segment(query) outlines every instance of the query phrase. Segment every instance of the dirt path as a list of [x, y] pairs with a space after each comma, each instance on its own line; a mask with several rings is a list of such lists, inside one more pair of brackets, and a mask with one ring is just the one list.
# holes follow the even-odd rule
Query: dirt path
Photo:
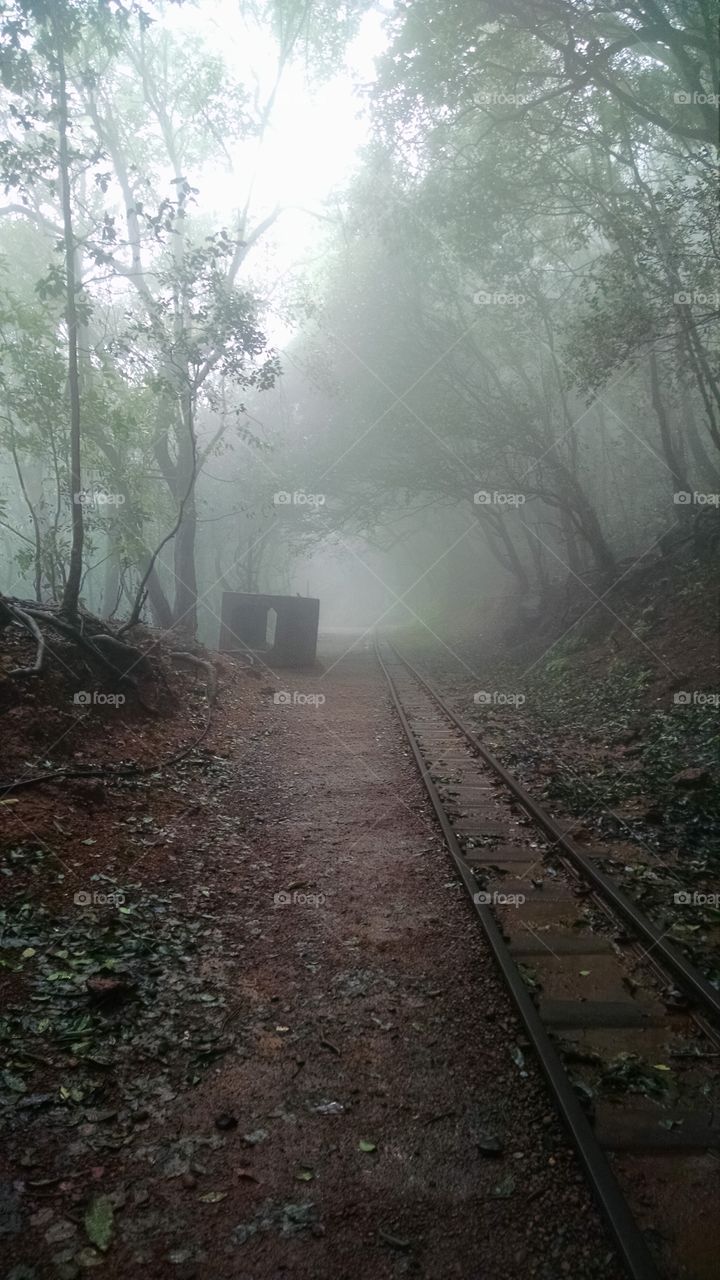
[[[13, 1257], [37, 1264], [31, 1275], [69, 1278], [96, 1266], [100, 1275], [261, 1280], [287, 1275], [303, 1280], [350, 1280], [401, 1276], [501, 1280], [616, 1277], [611, 1250], [531, 1061], [523, 1063], [521, 1034], [440, 842], [373, 658], [351, 656], [320, 679], [287, 675], [290, 703], [276, 704], [268, 681], [253, 735], [227, 718], [216, 766], [200, 780], [169, 870], [146, 866], [147, 884], [184, 886], [185, 909], [203, 912], [208, 934], [195, 962], [198, 974], [226, 1003], [234, 1047], [190, 1086], [135, 1109], [117, 1149], [103, 1156], [97, 1183], [115, 1205], [112, 1242], [105, 1253], [87, 1247], [82, 1224], [89, 1188], [77, 1186], [63, 1212], [69, 1239], [46, 1244], [49, 1215], [36, 1205], [29, 1236], [13, 1244]], [[320, 707], [302, 700], [318, 692], [326, 698]], [[57, 1156], [67, 1177], [69, 1153]]]

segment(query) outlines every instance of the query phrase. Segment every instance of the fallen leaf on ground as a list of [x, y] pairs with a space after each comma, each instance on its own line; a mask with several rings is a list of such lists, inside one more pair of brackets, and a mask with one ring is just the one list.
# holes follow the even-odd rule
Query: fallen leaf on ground
[[113, 1227], [113, 1206], [108, 1196], [98, 1196], [91, 1204], [86, 1212], [84, 1220], [85, 1229], [88, 1237], [93, 1244], [103, 1252], [108, 1249]]

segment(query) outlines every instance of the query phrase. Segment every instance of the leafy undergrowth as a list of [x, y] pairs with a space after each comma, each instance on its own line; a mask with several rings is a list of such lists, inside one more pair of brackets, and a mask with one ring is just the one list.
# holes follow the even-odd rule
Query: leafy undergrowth
[[588, 681], [577, 648], [574, 657], [555, 654], [526, 685], [527, 700], [515, 725], [509, 713], [503, 717], [471, 714], [486, 740], [489, 734], [504, 763], [559, 816], [578, 820], [580, 837], [608, 848], [609, 857], [600, 863], [711, 979], [720, 986], [720, 900], [716, 891], [720, 878], [720, 786], [715, 775], [720, 749], [716, 707], [675, 705], [666, 710], [643, 711], [643, 696], [650, 678], [646, 668], [615, 660], [601, 677]]
[[[245, 815], [221, 810], [237, 784], [229, 753], [239, 734], [251, 734], [259, 699], [256, 679], [223, 658], [211, 658], [223, 696], [210, 708], [205, 673], [174, 673], [166, 714], [154, 718], [95, 716], [95, 707], [80, 708], [69, 762], [107, 765], [102, 777], [57, 779], [0, 795], [4, 834], [0, 875], [0, 1121], [7, 1131], [1, 1160], [0, 1229], [7, 1228], [7, 1249], [16, 1259], [28, 1231], [58, 1280], [70, 1280], [102, 1264], [121, 1209], [127, 1237], [141, 1248], [149, 1220], [161, 1222], [160, 1209], [149, 1206], [153, 1185], [190, 1177], [225, 1139], [196, 1101], [228, 1054], [242, 1059], [248, 1034], [244, 1008], [226, 974], [233, 954], [222, 905], [239, 878], [234, 859], [243, 857]], [[37, 683], [3, 719], [9, 730], [8, 776], [43, 768], [48, 728], [67, 718], [68, 685], [50, 678]], [[117, 766], [134, 757], [146, 764], [141, 773], [118, 777]], [[176, 1115], [187, 1105], [192, 1133], [180, 1130]], [[232, 853], [217, 833], [221, 812], [221, 836], [237, 835], [238, 849]], [[245, 764], [247, 787], [259, 786], [256, 766]], [[37, 718], [43, 732], [27, 742], [26, 727]], [[22, 1263], [12, 1273], [16, 1280], [36, 1272]], [[213, 874], [223, 891], [213, 900]]]
[[718, 764], [720, 741], [717, 707], [711, 704], [700, 706], [673, 703], [665, 709], [647, 710], [644, 696], [653, 677], [648, 668], [625, 661], [613, 660], [603, 673], [590, 680], [582, 665], [582, 648], [575, 645], [566, 653], [552, 655], [527, 682], [523, 718], [529, 716], [560, 740], [564, 734], [614, 753], [595, 769], [589, 782], [570, 766], [549, 780], [546, 794], [566, 804], [589, 803], [615, 805], [630, 801], [638, 794], [651, 795], [664, 816], [663, 831], [658, 833], [658, 848], [667, 847], [681, 831], [687, 845], [694, 848], [705, 835], [712, 836], [720, 813], [720, 791], [711, 785], [700, 787], [693, 797], [672, 781], [690, 762], [693, 768], [709, 773]]
[[[137, 885], [120, 885], [98, 874], [87, 892], [77, 893], [72, 914], [47, 908], [24, 891], [11, 897], [1, 911], [0, 964], [9, 993], [0, 1025], [5, 1067], [0, 1076], [0, 1103], [10, 1127], [27, 1132], [27, 1164], [34, 1164], [33, 1144], [37, 1119], [45, 1130], [74, 1128], [71, 1155], [117, 1150], [128, 1141], [134, 1126], [175, 1095], [175, 1089], [199, 1082], [205, 1069], [233, 1045], [233, 1031], [226, 1026], [227, 1010], [223, 997], [199, 974], [201, 950], [213, 946], [212, 932], [203, 916], [186, 916], [177, 910], [178, 893], [160, 897]], [[41, 865], [35, 849], [15, 851], [15, 865]]]
[[[584, 843], [606, 856], [602, 864], [712, 979], [720, 986], [720, 729], [715, 627], [709, 606], [716, 572], [705, 564], [659, 568], [612, 606], [619, 619], [609, 632], [598, 610], [578, 627], [543, 640], [525, 628], [482, 644], [455, 644], [466, 671], [450, 670], [447, 654], [430, 656], [426, 646], [421, 660], [444, 690], [454, 693], [456, 709], [509, 769]], [[467, 668], [477, 673], [474, 689]]]

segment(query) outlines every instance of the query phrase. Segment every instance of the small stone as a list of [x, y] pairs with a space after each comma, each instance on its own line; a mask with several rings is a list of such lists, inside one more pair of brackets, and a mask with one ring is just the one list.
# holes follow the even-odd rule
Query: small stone
[[496, 1135], [486, 1132], [480, 1134], [477, 1140], [477, 1147], [481, 1154], [490, 1157], [496, 1157], [502, 1154], [504, 1149], [502, 1143]]
[[90, 1269], [102, 1266], [104, 1262], [102, 1255], [97, 1250], [88, 1246], [74, 1256], [74, 1261], [81, 1267], [85, 1269]]
[[246, 1145], [254, 1146], [265, 1140], [268, 1136], [268, 1132], [263, 1129], [258, 1129], [242, 1135], [242, 1140]]
[[664, 820], [664, 816], [662, 810], [656, 806], [649, 806], [640, 815], [645, 821], [653, 825], [661, 825]]
[[77, 1234], [77, 1226], [73, 1223], [64, 1219], [60, 1219], [46, 1230], [45, 1235], [45, 1239], [48, 1244], [55, 1244], [64, 1242], [70, 1239]]
[[221, 1113], [214, 1119], [215, 1127], [222, 1131], [228, 1131], [236, 1128], [238, 1124], [238, 1119], [230, 1113]]
[[95, 976], [86, 979], [86, 987], [90, 995], [99, 1002], [113, 1003], [118, 1002], [132, 993], [134, 984], [126, 979], [114, 977]]
[[688, 767], [675, 774], [671, 779], [672, 784], [677, 787], [684, 788], [693, 788], [705, 785], [710, 781], [710, 774], [708, 770], [703, 768]]

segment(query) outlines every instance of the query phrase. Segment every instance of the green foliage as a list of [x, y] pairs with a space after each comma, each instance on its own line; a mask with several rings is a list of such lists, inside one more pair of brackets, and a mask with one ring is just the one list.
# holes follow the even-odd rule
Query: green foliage
[[[182, 919], [169, 898], [157, 897], [139, 885], [120, 885], [102, 875], [94, 877], [86, 897], [98, 894], [103, 905], [73, 905], [68, 915], [39, 906], [28, 891], [27, 877], [33, 873], [61, 881], [64, 875], [49, 865], [45, 851], [26, 845], [5, 852], [11, 873], [11, 890], [0, 913], [2, 936], [0, 967], [31, 991], [31, 1002], [15, 1000], [6, 1003], [0, 1023], [5, 1072], [0, 1076], [0, 1095], [5, 1103], [33, 1094], [40, 1080], [48, 1102], [78, 1115], [104, 1096], [104, 1074], [114, 1062], [150, 1061], [167, 1083], [196, 1082], [232, 1043], [232, 1032], [223, 1029], [226, 1012], [223, 998], [209, 991], [195, 970], [196, 954], [208, 925], [200, 919]], [[115, 978], [127, 984], [121, 1004], [110, 1010], [88, 999], [87, 980], [97, 977]], [[107, 1213], [100, 1206], [92, 1217], [99, 1237], [108, 1231]], [[127, 1095], [112, 1101], [117, 1108], [132, 1101], [134, 1086], [130, 1075]], [[78, 1063], [69, 1078], [63, 1063], [70, 1054]], [[190, 1051], [173, 1056], [172, 1047], [181, 1043]]]
[[[23, 240], [30, 251], [7, 258], [0, 305], [0, 379], [7, 408], [0, 435], [13, 467], [8, 496], [14, 506], [4, 521], [20, 573], [35, 575], [35, 590], [57, 597], [64, 581], [74, 497], [70, 492], [68, 452], [66, 281], [61, 211], [58, 206], [58, 88], [61, 65], [67, 80], [69, 177], [78, 280], [74, 301], [80, 340], [81, 443], [88, 561], [97, 553], [99, 566], [109, 559], [123, 571], [147, 561], [148, 549], [173, 522], [188, 484], [188, 447], [197, 454], [195, 415], [199, 408], [237, 424], [245, 405], [227, 389], [262, 392], [280, 375], [277, 356], [269, 349], [262, 323], [264, 301], [260, 291], [235, 279], [260, 229], [249, 226], [249, 205], [232, 230], [211, 228], [193, 214], [197, 189], [185, 174], [214, 160], [228, 161], [228, 144], [259, 137], [270, 119], [257, 91], [233, 79], [224, 60], [190, 36], [173, 33], [159, 14], [138, 4], [73, 2], [29, 4], [16, 0], [0, 22], [0, 69], [10, 130], [0, 149], [6, 191], [14, 198], [1, 225], [4, 245]], [[93, 593], [99, 586], [88, 563]], [[157, 467], [166, 490], [157, 490]]]
[[638, 1055], [630, 1053], [622, 1053], [603, 1069], [600, 1085], [602, 1091], [613, 1096], [629, 1093], [639, 1093], [649, 1097], [664, 1098], [671, 1082], [665, 1072], [644, 1062]]
[[[714, 491], [713, 460], [720, 439], [713, 370], [718, 354], [714, 333], [716, 253], [713, 227], [714, 175], [706, 144], [710, 114], [702, 96], [714, 93], [710, 51], [703, 37], [708, 13], [701, 3], [677, 9], [674, 39], [679, 49], [697, 50], [693, 85], [688, 63], [671, 58], [656, 30], [649, 35], [650, 61], [638, 45], [636, 5], [622, 3], [609, 18], [604, 5], [519, 3], [512, 12], [491, 0], [397, 3], [387, 22], [390, 40], [372, 97], [375, 138], [365, 169], [350, 194], [349, 217], [329, 291], [326, 321], [345, 346], [335, 362], [348, 381], [350, 350], [370, 373], [317, 440], [321, 465], [340, 440], [347, 465], [333, 468], [333, 484], [347, 528], [376, 529], [393, 511], [472, 501], [472, 489], [522, 490], [526, 533], [491, 509], [472, 512], [492, 554], [525, 585], [542, 563], [549, 579], [591, 564], [611, 573], [614, 554], [636, 554], [668, 525], [668, 484], [679, 456]], [[641, 362], [654, 350], [669, 429], [660, 432]], [[689, 446], [681, 439], [688, 403], [700, 427]], [[383, 393], [398, 386], [410, 389], [389, 407]], [[510, 304], [476, 303], [478, 298], [514, 297]], [[567, 545], [568, 527], [579, 546]]]
[[[705, 0], [672, 6], [672, 50], [639, 5], [518, 0], [510, 14], [501, 0], [400, 0], [385, 17], [389, 44], [368, 94], [374, 134], [356, 179], [340, 202], [342, 234], [329, 233], [319, 269], [293, 307], [305, 325], [297, 355], [311, 373], [300, 393], [306, 405], [319, 367], [325, 387], [286, 458], [293, 475], [327, 477], [328, 501], [321, 526], [383, 538], [387, 523], [434, 509], [472, 522], [468, 530], [521, 589], [590, 569], [607, 576], [623, 554], [637, 554], [669, 524], [669, 479], [681, 470], [710, 490], [718, 435], [712, 293], [716, 262], [713, 183], [707, 142], [712, 85]], [[269, 391], [281, 374], [268, 340], [267, 286], [249, 280], [246, 263], [277, 215], [252, 213], [252, 154], [269, 134], [283, 70], [302, 61], [310, 83], [337, 72], [370, 0], [242, 0], [240, 18], [277, 53], [277, 76], [237, 76], [224, 56], [156, 7], [123, 0], [12, 0], [0, 24], [0, 74], [7, 130], [0, 151], [8, 195], [1, 239], [9, 255], [22, 234], [31, 251], [14, 254], [5, 287], [12, 304], [0, 357], [12, 424], [1, 427], [5, 457], [31, 481], [10, 503], [5, 526], [23, 572], [42, 562], [42, 589], [57, 596], [73, 508], [68, 479], [66, 394], [58, 375], [68, 349], [62, 227], [57, 192], [60, 71], [66, 69], [70, 198], [78, 284], [72, 299], [81, 331], [82, 462], [89, 482], [123, 497], [113, 510], [87, 509], [88, 533], [96, 549], [142, 576], [150, 553], [182, 517], [178, 535], [189, 561], [164, 566], [165, 584], [194, 581], [195, 514], [209, 499], [194, 469], [252, 436], [246, 411], [251, 396]], [[219, 221], [198, 211], [205, 175], [229, 167], [242, 155], [236, 217]], [[479, 489], [522, 494], [523, 512], [475, 503]], [[650, 349], [657, 360], [664, 424], [641, 365]], [[262, 525], [267, 495], [262, 485], [226, 512], [252, 507]], [[298, 548], [320, 538], [320, 520], [298, 523]], [[553, 654], [545, 675], [562, 679], [566, 655]]]
[[294, 54], [302, 56], [315, 76], [327, 76], [336, 72], [348, 42], [356, 32], [362, 15], [372, 7], [372, 0], [245, 0], [261, 22], [270, 26], [275, 36], [282, 57], [289, 58]]

